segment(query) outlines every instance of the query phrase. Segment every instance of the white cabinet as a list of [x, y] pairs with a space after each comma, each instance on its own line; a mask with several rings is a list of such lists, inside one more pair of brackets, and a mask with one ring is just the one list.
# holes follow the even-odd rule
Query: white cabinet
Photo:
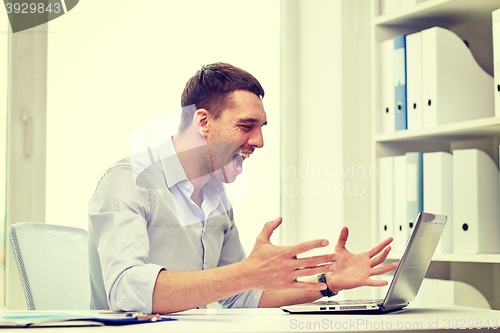
[[[372, 165], [377, 165], [380, 157], [403, 155], [408, 152], [415, 151], [427, 152], [444, 151], [452, 153], [455, 149], [476, 148], [485, 151], [499, 166], [500, 117], [490, 117], [446, 124], [428, 128], [396, 131], [388, 134], [384, 129], [383, 92], [382, 68], [386, 67], [381, 55], [385, 53], [382, 43], [398, 35], [415, 33], [436, 26], [442, 27], [452, 31], [467, 42], [476, 61], [483, 70], [493, 76], [493, 59], [492, 12], [500, 7], [500, 0], [436, 0], [418, 1], [414, 4], [386, 14], [381, 14], [384, 0], [371, 0], [372, 12], [371, 38], [372, 50]], [[500, 254], [480, 254], [476, 255], [450, 254], [435, 254], [428, 276], [462, 281], [471, 284], [483, 293], [493, 308], [500, 310]], [[372, 181], [372, 244], [379, 242], [379, 179], [375, 177]], [[398, 259], [401, 254], [393, 253], [389, 259]], [[495, 89], [492, 83], [491, 90]]]

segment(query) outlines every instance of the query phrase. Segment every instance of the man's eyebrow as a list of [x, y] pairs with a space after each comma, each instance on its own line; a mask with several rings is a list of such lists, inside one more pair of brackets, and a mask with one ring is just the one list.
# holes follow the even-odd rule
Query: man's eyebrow
[[[254, 118], [242, 118], [237, 121], [240, 123], [259, 123], [260, 121], [258, 119]], [[267, 125], [267, 121], [266, 121], [260, 126], [264, 126]]]

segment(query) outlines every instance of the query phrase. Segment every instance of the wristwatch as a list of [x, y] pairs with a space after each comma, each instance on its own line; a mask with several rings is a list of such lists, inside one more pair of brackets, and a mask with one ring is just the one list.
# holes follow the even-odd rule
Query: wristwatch
[[321, 282], [326, 284], [327, 285], [327, 289], [323, 290], [320, 290], [320, 292], [323, 296], [330, 297], [335, 296], [339, 293], [337, 292], [335, 292], [335, 293], [330, 290], [326, 281], [326, 277], [324, 273], [318, 275], [318, 282]]

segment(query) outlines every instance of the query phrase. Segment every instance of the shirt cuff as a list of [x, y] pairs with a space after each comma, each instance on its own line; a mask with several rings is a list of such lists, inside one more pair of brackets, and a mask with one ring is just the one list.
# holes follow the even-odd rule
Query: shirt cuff
[[258, 308], [263, 291], [264, 290], [249, 290], [233, 296], [225, 299], [219, 302], [223, 308]]

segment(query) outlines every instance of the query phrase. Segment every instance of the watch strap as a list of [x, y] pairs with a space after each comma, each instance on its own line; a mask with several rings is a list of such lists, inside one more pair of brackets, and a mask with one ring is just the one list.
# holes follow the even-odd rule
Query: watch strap
[[327, 285], [327, 289], [323, 290], [320, 290], [320, 292], [323, 296], [328, 297], [336, 296], [339, 293], [335, 293], [330, 290], [326, 281], [326, 277], [324, 273], [322, 273], [318, 275], [318, 282], [324, 283]]

